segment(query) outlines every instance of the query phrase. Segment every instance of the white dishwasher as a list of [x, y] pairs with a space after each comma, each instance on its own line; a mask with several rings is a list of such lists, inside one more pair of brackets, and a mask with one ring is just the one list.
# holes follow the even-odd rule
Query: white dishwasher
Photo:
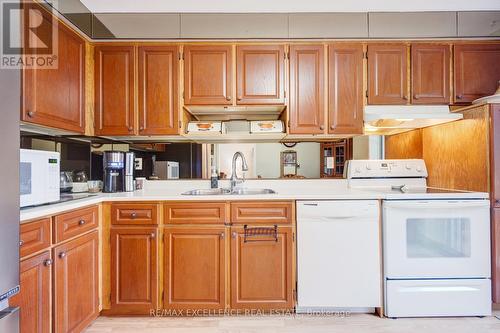
[[297, 201], [297, 208], [297, 312], [302, 313], [321, 310], [347, 310], [355, 312], [373, 312], [375, 307], [380, 307], [382, 303], [381, 278], [381, 256], [379, 212], [379, 202], [375, 200], [340, 200], [338, 201]]

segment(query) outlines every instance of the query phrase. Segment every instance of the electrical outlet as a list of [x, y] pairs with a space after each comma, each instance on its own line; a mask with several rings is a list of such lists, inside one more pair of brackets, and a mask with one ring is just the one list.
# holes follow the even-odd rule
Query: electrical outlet
[[143, 170], [143, 159], [141, 158], [135, 158], [135, 170]]

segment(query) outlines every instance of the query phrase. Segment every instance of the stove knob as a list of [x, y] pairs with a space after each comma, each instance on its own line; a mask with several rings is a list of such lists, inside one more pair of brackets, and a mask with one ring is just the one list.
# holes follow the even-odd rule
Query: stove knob
[[360, 173], [361, 171], [362, 170], [358, 167], [355, 168], [355, 173]]
[[367, 170], [371, 170], [373, 168], [368, 164], [367, 163], [366, 168]]
[[418, 172], [422, 172], [423, 171], [421, 167], [417, 167], [416, 170]]
[[411, 165], [410, 164], [406, 164], [405, 167], [407, 170], [411, 170]]

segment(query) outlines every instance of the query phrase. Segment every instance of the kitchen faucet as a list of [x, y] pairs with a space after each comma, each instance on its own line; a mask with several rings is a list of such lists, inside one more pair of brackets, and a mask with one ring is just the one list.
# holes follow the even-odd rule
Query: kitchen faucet
[[241, 158], [242, 162], [242, 171], [248, 171], [248, 166], [244, 156], [243, 153], [238, 151], [233, 155], [232, 164], [232, 173], [230, 181], [231, 188], [231, 192], [232, 192], [237, 184], [245, 182], [244, 181], [244, 175], [242, 180], [238, 179], [237, 175], [236, 174], [236, 162], [239, 156]]

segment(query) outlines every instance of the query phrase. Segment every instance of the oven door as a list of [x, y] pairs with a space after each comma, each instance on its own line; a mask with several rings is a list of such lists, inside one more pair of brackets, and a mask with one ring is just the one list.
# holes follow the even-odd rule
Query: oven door
[[462, 201], [442, 200], [435, 200], [423, 201], [417, 200], [409, 201], [383, 201], [383, 231], [384, 267], [385, 277], [390, 279], [407, 278], [489, 278], [491, 273], [490, 264], [490, 223], [489, 200], [466, 200]]

